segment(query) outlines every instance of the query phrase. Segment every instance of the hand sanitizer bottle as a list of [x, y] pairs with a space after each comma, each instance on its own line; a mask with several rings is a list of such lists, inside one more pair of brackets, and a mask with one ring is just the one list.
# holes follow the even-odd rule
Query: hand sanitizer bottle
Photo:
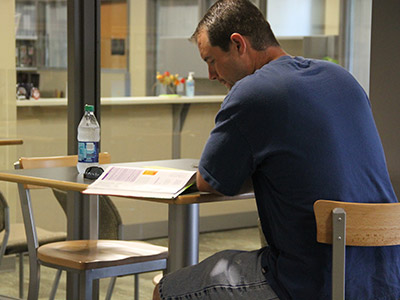
[[186, 84], [186, 96], [189, 97], [194, 97], [195, 91], [195, 82], [193, 76], [194, 76], [194, 72], [189, 72], [188, 79], [187, 77]]

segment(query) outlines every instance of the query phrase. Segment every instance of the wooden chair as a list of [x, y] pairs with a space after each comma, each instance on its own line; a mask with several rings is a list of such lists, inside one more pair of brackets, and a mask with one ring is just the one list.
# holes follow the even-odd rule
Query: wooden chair
[[[116, 207], [110, 197], [101, 195], [99, 197], [99, 239], [114, 240], [124, 240], [122, 224], [122, 219]], [[53, 193], [66, 215], [67, 211], [67, 192], [57, 189], [53, 189]], [[111, 299], [111, 297], [116, 281], [117, 277], [113, 277], [110, 282], [105, 299], [107, 300]], [[134, 299], [139, 299], [139, 274], [134, 274], [134, 292], [135, 294]]]
[[[22, 223], [16, 223], [10, 224], [9, 209], [8, 203], [2, 193], [0, 191], [0, 266], [3, 256], [14, 255], [18, 256], [19, 268], [19, 298], [24, 298], [24, 255], [28, 254], [28, 246], [26, 238], [24, 224]], [[40, 246], [48, 243], [66, 240], [66, 232], [57, 232], [49, 231], [39, 227], [37, 227], [37, 239]], [[61, 273], [57, 272], [49, 298], [50, 299], [54, 299], [55, 293]]]
[[[30, 266], [30, 282], [28, 299], [37, 299], [39, 287], [39, 265], [43, 265], [61, 270], [79, 273], [81, 289], [80, 299], [91, 299], [92, 293], [93, 281], [100, 278], [121, 276], [131, 274], [135, 274], [165, 269], [167, 264], [168, 249], [143, 242], [114, 240], [90, 240], [68, 241], [52, 243], [39, 247], [35, 238], [35, 227], [33, 217], [29, 190], [36, 187], [19, 185], [21, 203], [26, 227], [26, 231], [28, 242], [31, 241], [30, 259], [32, 259]], [[20, 168], [37, 168], [71, 166], [75, 166], [77, 162], [77, 156], [66, 156], [62, 157], [28, 158], [20, 158], [19, 163]], [[107, 153], [101, 153], [99, 159], [101, 163], [110, 163], [110, 155]], [[135, 292], [135, 297], [139, 294]]]
[[345, 249], [346, 245], [353, 246], [381, 246], [400, 245], [400, 203], [353, 203], [337, 201], [319, 200], [314, 203], [314, 210], [317, 227], [317, 241], [321, 243], [332, 244], [332, 300], [345, 299]]

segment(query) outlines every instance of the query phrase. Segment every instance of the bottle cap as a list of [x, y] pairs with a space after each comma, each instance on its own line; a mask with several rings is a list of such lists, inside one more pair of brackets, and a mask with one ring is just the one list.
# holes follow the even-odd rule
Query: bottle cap
[[86, 104], [85, 107], [85, 111], [94, 112], [94, 107], [95, 106], [91, 105]]

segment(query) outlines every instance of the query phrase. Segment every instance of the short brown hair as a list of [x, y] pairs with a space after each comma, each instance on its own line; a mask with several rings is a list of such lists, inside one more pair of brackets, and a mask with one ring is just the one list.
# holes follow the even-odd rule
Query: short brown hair
[[200, 32], [204, 30], [208, 33], [209, 42], [213, 46], [218, 46], [225, 51], [229, 51], [230, 40], [231, 33], [238, 33], [249, 38], [252, 47], [256, 50], [264, 50], [270, 46], [280, 46], [274, 35], [268, 23], [259, 9], [254, 4], [247, 0], [220, 0], [213, 4], [199, 23], [191, 38], [192, 40], [197, 41], [197, 37]]

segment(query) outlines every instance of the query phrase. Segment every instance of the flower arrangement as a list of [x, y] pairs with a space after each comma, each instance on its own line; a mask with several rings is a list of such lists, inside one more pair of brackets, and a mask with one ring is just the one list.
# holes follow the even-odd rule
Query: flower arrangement
[[179, 78], [179, 74], [174, 75], [167, 71], [166, 71], [162, 74], [159, 72], [157, 72], [156, 77], [157, 81], [160, 83], [166, 88], [166, 93], [171, 92], [172, 94], [176, 94], [177, 88], [180, 84], [184, 84], [185, 82], [185, 78]]

